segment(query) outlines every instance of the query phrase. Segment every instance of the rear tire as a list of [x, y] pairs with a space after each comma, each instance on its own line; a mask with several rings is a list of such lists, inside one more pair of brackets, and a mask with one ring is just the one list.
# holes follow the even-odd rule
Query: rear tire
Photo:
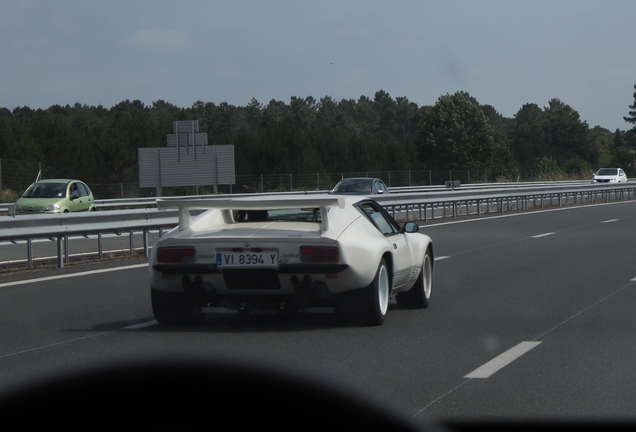
[[429, 250], [427, 250], [422, 263], [422, 268], [415, 284], [410, 290], [396, 295], [396, 301], [400, 307], [407, 309], [416, 309], [427, 308], [430, 303], [430, 299], [432, 292], [432, 280], [433, 268], [431, 256]]
[[370, 285], [364, 288], [342, 293], [337, 297], [337, 312], [342, 322], [348, 325], [375, 326], [380, 325], [384, 322], [388, 308], [390, 285], [390, 278], [388, 269], [385, 260], [381, 259], [379, 266], [374, 279]]
[[167, 292], [161, 291], [151, 288], [151, 300], [154, 316], [158, 323], [162, 325], [172, 325], [185, 324], [192, 325], [201, 323], [205, 315], [201, 312], [201, 308], [197, 306], [186, 294]]

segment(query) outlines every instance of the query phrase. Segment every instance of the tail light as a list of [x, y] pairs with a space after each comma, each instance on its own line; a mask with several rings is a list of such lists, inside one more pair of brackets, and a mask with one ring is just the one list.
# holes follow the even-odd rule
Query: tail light
[[340, 252], [338, 247], [326, 247], [304, 246], [300, 246], [300, 258], [301, 262], [326, 263], [338, 263], [340, 260]]
[[196, 251], [194, 247], [159, 247], [157, 254], [157, 261], [161, 263], [193, 263], [196, 258]]

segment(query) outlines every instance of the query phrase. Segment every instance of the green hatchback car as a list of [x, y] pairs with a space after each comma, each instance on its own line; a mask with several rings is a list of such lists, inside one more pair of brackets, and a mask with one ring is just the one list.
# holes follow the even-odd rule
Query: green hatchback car
[[15, 207], [16, 214], [59, 213], [86, 211], [95, 211], [94, 197], [89, 187], [84, 183], [78, 180], [66, 179], [49, 179], [38, 181], [32, 184], [16, 202]]

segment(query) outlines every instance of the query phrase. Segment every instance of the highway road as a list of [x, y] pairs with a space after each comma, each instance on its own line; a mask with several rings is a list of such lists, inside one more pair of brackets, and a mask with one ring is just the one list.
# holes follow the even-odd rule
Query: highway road
[[355, 391], [363, 391], [401, 409], [412, 418], [428, 417], [451, 421], [483, 419], [588, 420], [636, 420], [636, 331], [636, 202], [622, 202], [429, 223], [420, 229], [434, 239], [437, 257], [431, 306], [425, 310], [401, 310], [393, 303], [383, 327], [341, 327], [331, 313], [245, 316], [234, 313], [209, 315], [200, 327], [160, 327], [153, 318], [149, 300], [146, 261], [139, 258], [0, 276], [0, 393], [4, 394], [20, 386], [59, 373], [82, 370], [96, 364], [116, 364], [132, 359], [178, 356], [215, 359], [243, 359], [282, 367], [330, 382], [335, 380]]

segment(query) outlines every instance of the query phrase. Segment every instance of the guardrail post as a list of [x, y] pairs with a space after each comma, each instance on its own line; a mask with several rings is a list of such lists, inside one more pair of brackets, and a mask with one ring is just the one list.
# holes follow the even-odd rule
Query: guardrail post
[[98, 255], [100, 259], [103, 258], [103, 235], [100, 231], [100, 233], [98, 233]]
[[149, 230], [145, 229], [143, 231], [143, 241], [144, 253], [144, 257], [147, 258], [149, 257], [149, 248], [148, 235], [148, 231]]
[[58, 236], [57, 239], [57, 252], [58, 264], [58, 268], [63, 268], [63, 260], [62, 241], [63, 241], [62, 236]]
[[32, 243], [32, 239], [30, 238], [28, 239], [27, 240], [27, 248], [28, 266], [29, 268], [33, 268], [33, 260]]
[[133, 255], [134, 253], [134, 236], [133, 238], [134, 232], [135, 231], [131, 230], [129, 232], [129, 241], [130, 255]]
[[67, 234], [65, 237], [64, 235], [64, 262], [69, 264], [70, 260], [69, 242], [69, 238]]

